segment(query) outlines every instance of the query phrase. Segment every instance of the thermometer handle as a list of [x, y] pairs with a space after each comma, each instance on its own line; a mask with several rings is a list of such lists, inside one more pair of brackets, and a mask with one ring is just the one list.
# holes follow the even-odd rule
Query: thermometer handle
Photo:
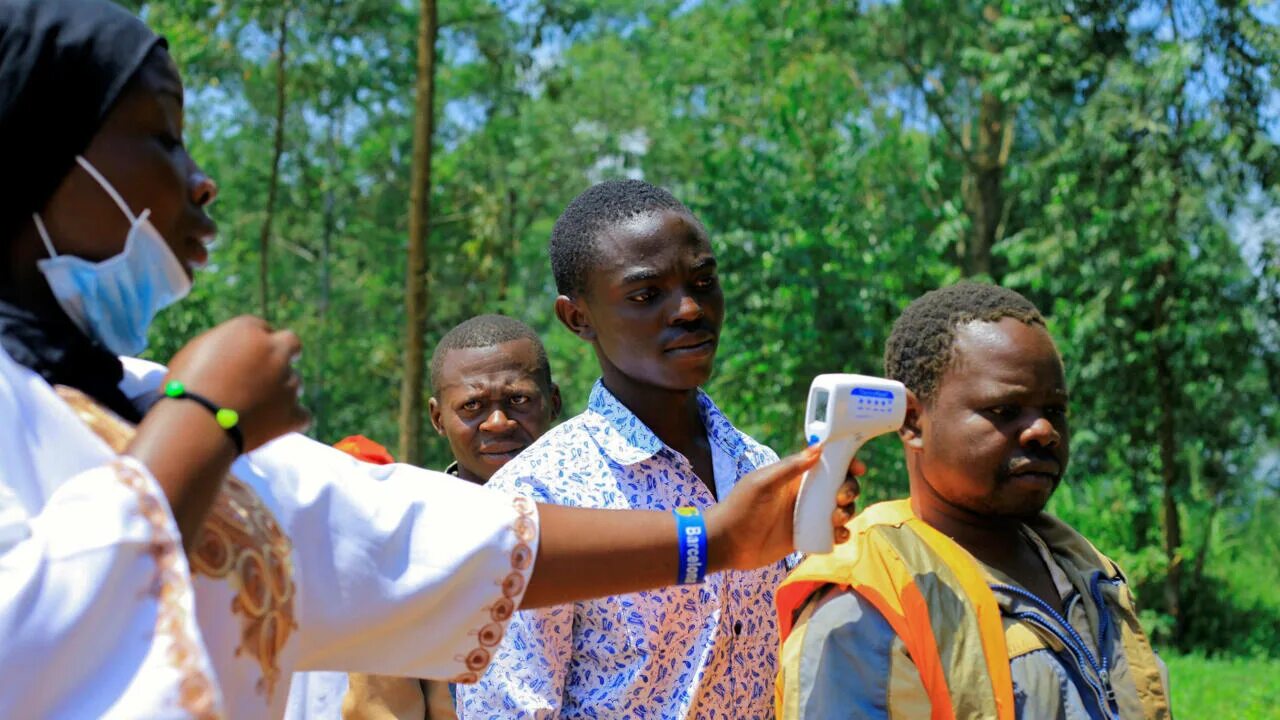
[[836, 508], [836, 495], [848, 473], [849, 464], [864, 442], [861, 437], [851, 436], [842, 439], [830, 440], [825, 443], [818, 463], [803, 477], [794, 512], [793, 538], [797, 550], [813, 554], [823, 554], [831, 552], [834, 547], [834, 530], [831, 523], [831, 516]]

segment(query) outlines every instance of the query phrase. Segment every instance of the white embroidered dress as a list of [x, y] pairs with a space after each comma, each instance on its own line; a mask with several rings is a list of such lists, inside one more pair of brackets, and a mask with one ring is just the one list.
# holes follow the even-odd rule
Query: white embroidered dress
[[[42, 379], [0, 355], [0, 555], [0, 717], [179, 717], [280, 718], [292, 672], [299, 670], [355, 671], [473, 681], [483, 672], [527, 586], [538, 539], [536, 507], [526, 498], [500, 495], [435, 472], [404, 465], [372, 466], [300, 435], [288, 435], [238, 460], [187, 562], [163, 496], [144, 466], [115, 454]], [[126, 359], [126, 395], [158, 388], [164, 369], [153, 364]]]

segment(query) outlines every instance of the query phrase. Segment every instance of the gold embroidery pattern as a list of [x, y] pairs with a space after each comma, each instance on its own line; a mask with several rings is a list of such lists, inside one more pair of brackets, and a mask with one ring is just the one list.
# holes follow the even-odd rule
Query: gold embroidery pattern
[[291, 544], [266, 506], [250, 487], [233, 476], [228, 476], [198, 537], [191, 556], [192, 569], [215, 578], [226, 578], [236, 592], [231, 608], [234, 613], [243, 615], [240, 644], [235, 653], [246, 653], [258, 661], [263, 675], [256, 688], [270, 697], [279, 678], [278, 657], [297, 625], [294, 619], [294, 590]]
[[[189, 559], [193, 575], [199, 572], [216, 579], [226, 579], [236, 593], [230, 608], [234, 614], [241, 615], [241, 641], [235, 654], [246, 653], [259, 663], [261, 674], [256, 690], [270, 699], [280, 675], [278, 657], [295, 628], [292, 545], [272, 514], [252, 488], [232, 475], [228, 475], [196, 540]], [[79, 391], [58, 385], [57, 392], [88, 426], [118, 453], [124, 451], [136, 431], [132, 426]]]
[[465, 684], [475, 683], [491, 660], [493, 648], [501, 642], [505, 631], [505, 623], [515, 612], [515, 599], [524, 590], [526, 582], [524, 573], [533, 562], [534, 555], [531, 545], [537, 536], [536, 508], [534, 502], [525, 497], [515, 497], [512, 504], [518, 514], [512, 526], [517, 542], [510, 555], [510, 571], [500, 582], [503, 597], [484, 609], [489, 612], [491, 622], [487, 623], [476, 632], [478, 646], [465, 656], [457, 657], [466, 665], [467, 670], [453, 678], [450, 682]]
[[195, 718], [202, 720], [215, 720], [222, 717], [217, 706], [217, 698], [213, 682], [200, 666], [199, 659], [201, 650], [189, 626], [184, 608], [191, 603], [191, 588], [178, 567], [181, 546], [176, 536], [170, 533], [167, 523], [168, 515], [160, 501], [150, 492], [144, 479], [133, 467], [121, 461], [114, 461], [111, 466], [118, 480], [136, 493], [140, 513], [151, 527], [153, 538], [150, 551], [157, 566], [151, 593], [158, 601], [157, 634], [169, 638], [169, 662], [180, 670], [182, 678], [179, 688], [178, 704]]

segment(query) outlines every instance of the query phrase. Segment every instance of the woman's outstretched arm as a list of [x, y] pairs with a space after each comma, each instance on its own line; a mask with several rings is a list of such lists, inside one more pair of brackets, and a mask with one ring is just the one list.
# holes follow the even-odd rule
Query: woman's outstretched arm
[[[638, 591], [675, 584], [678, 572], [679, 550], [673, 514], [661, 511], [584, 509], [542, 504], [538, 506], [541, 530], [537, 559], [520, 608], [534, 608], [591, 598]], [[708, 572], [754, 569], [779, 560], [794, 550], [792, 528], [794, 507], [800, 480], [819, 457], [821, 446], [815, 445], [744, 476], [723, 502], [705, 510], [708, 539]], [[841, 487], [832, 521], [839, 542], [848, 538], [844, 525], [852, 518], [858, 485], [852, 478]], [[861, 475], [866, 469], [855, 459], [850, 475]]]

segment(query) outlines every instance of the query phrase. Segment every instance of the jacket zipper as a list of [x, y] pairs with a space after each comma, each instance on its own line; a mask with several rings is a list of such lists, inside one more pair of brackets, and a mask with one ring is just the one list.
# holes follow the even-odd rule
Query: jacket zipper
[[[1105, 707], [1113, 720], [1120, 720], [1116, 696], [1111, 681], [1107, 650], [1110, 636], [1110, 617], [1100, 591], [1100, 583], [1103, 579], [1101, 572], [1095, 572], [1090, 581], [1090, 593], [1098, 610], [1099, 622], [1098, 646], [1101, 659], [1095, 658], [1085, 642], [1065, 618], [1040, 598], [1021, 588], [1008, 585], [991, 585], [992, 590], [1007, 593], [1030, 603], [1054, 621], [1059, 627], [1033, 612], [1012, 613], [1015, 618], [1034, 624], [1051, 633], [1071, 652], [1080, 673], [1092, 690], [1097, 702]], [[1095, 684], [1094, 677], [1100, 681]]]

